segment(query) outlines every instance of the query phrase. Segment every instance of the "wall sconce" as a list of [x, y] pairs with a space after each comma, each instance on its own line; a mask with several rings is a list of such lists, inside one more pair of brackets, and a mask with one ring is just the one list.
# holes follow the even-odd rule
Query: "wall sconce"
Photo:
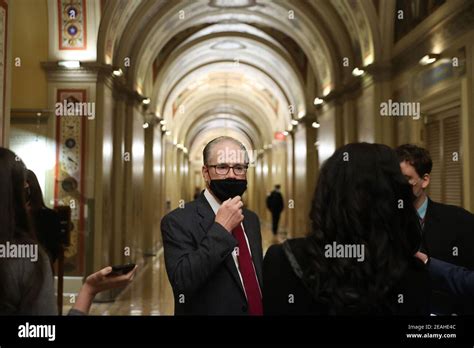
[[314, 100], [314, 105], [319, 106], [317, 105], [321, 105], [325, 102], [324, 101], [322, 98], [318, 97], [317, 96]]
[[361, 76], [365, 74], [365, 70], [361, 69], [360, 69], [357, 67], [355, 67], [352, 72], [352, 75], [356, 77], [357, 77]]
[[435, 61], [439, 59], [440, 55], [438, 54], [427, 54], [420, 59], [419, 64], [424, 66], [427, 65], [434, 63]]
[[63, 67], [69, 69], [75, 69], [80, 68], [80, 61], [58, 61], [58, 66]]
[[117, 68], [119, 69], [114, 69], [112, 73], [115, 77], [119, 77], [123, 76], [123, 72], [121, 68]]

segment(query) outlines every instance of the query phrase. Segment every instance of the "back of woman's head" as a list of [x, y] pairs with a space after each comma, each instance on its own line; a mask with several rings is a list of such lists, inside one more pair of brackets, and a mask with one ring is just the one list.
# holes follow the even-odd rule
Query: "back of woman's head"
[[[321, 170], [313, 201], [311, 212], [312, 228], [309, 247], [312, 263], [305, 272], [307, 280], [311, 285], [314, 295], [322, 302], [326, 303], [334, 314], [349, 314], [387, 312], [393, 303], [388, 302], [387, 296], [404, 272], [408, 263], [418, 248], [420, 241], [420, 232], [416, 213], [413, 203], [414, 198], [410, 187], [401, 173], [398, 160], [394, 151], [387, 146], [378, 144], [356, 143], [346, 145], [340, 148], [326, 161]], [[356, 245], [364, 252], [363, 260], [347, 257], [327, 257], [325, 253], [327, 245], [333, 245]]]
[[30, 194], [28, 202], [32, 212], [34, 213], [42, 209], [47, 207], [44, 202], [42, 190], [37, 178], [34, 172], [28, 169], [26, 173], [26, 180], [28, 184]]
[[23, 162], [12, 151], [0, 147], [0, 227], [0, 240], [4, 241], [27, 240], [30, 238], [30, 232], [28, 215], [25, 206], [25, 192], [26, 168]]
[[[0, 147], [0, 243], [23, 244], [36, 244], [37, 242], [30, 226], [28, 213], [26, 209], [25, 194], [26, 168], [23, 162], [12, 151]], [[30, 308], [32, 303], [37, 300], [44, 280], [42, 267], [43, 261], [42, 253], [38, 251], [38, 261], [34, 262], [20, 255], [10, 259], [0, 258], [0, 315], [6, 314], [17, 314], [23, 309]], [[25, 279], [20, 289], [21, 293], [21, 305], [11, 298], [16, 298], [18, 294], [12, 293], [12, 287], [15, 279]], [[33, 267], [24, 267], [26, 263], [33, 263]], [[25, 269], [29, 269], [31, 273], [23, 274]]]

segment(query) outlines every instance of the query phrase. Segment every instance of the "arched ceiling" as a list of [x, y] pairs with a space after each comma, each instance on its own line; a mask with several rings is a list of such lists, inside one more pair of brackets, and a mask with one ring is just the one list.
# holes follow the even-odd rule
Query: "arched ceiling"
[[[348, 81], [353, 67], [372, 64], [378, 55], [379, 34], [371, 23], [376, 15], [372, 2], [333, 0], [301, 0], [297, 1], [275, 0], [162, 0], [108, 1], [99, 35], [98, 56], [104, 63], [122, 67], [125, 59], [129, 59], [131, 66], [124, 71], [131, 88], [151, 99], [151, 110], [165, 120], [174, 143], [184, 144], [191, 149], [191, 156], [201, 150], [202, 144], [217, 134], [232, 133], [254, 150], [272, 142], [275, 133], [291, 127], [290, 121], [304, 116], [313, 96], [304, 95], [309, 78], [314, 79], [316, 96], [326, 95]], [[351, 66], [342, 68], [342, 58], [348, 58]]]
[[[174, 89], [178, 82], [182, 83], [188, 75], [198, 75], [205, 71], [221, 70], [224, 62], [228, 62], [226, 69], [230, 72], [242, 74], [246, 80], [253, 80], [255, 86], [264, 84], [268, 91], [274, 95], [283, 97], [280, 104], [287, 110], [289, 105], [295, 105], [295, 115], [305, 114], [306, 110], [304, 92], [302, 87], [303, 79], [299, 74], [297, 68], [291, 65], [291, 58], [284, 49], [275, 42], [273, 46], [277, 48], [270, 47], [259, 41], [233, 34], [219, 33], [218, 37], [209, 35], [207, 31], [194, 36], [195, 40], [188, 40], [175, 50], [162, 66], [159, 74], [155, 81], [154, 88], [151, 95], [156, 104], [153, 108], [157, 113], [162, 114], [164, 104], [168, 101], [167, 94]], [[232, 25], [232, 30], [236, 30], [239, 25]], [[218, 31], [226, 27], [221, 25]], [[290, 118], [288, 112], [285, 117]], [[283, 80], [286, 83], [280, 84]]]
[[231, 94], [226, 95], [221, 89], [217, 88], [209, 92], [205, 98], [197, 103], [192, 103], [190, 107], [184, 110], [183, 115], [189, 115], [189, 117], [183, 117], [183, 121], [180, 128], [176, 129], [172, 136], [175, 141], [186, 143], [190, 143], [188, 136], [193, 127], [206, 121], [201, 115], [208, 115], [212, 116], [220, 114], [235, 115], [235, 121], [242, 124], [242, 129], [251, 129], [253, 132], [247, 132], [245, 136], [252, 136], [252, 142], [256, 148], [261, 148], [266, 144], [271, 143], [273, 138], [272, 125], [272, 119], [263, 116], [267, 110], [264, 105], [246, 103], [248, 95], [241, 91]]

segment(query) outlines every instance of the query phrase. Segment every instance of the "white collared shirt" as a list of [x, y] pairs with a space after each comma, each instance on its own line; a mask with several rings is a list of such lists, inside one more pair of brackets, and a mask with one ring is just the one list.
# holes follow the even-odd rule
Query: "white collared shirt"
[[[209, 191], [206, 187], [204, 194], [205, 197], [209, 203], [215, 215], [217, 212], [221, 205]], [[232, 251], [232, 256], [234, 260], [234, 262], [242, 284], [242, 288], [244, 289], [244, 294], [245, 292], [245, 288], [243, 282], [242, 276], [240, 271], [239, 266], [237, 254], [235, 248], [233, 252]], [[247, 237], [245, 231], [243, 224], [241, 222], [241, 226], [244, 232], [244, 234], [249, 251], [250, 255], [252, 256], [250, 245]], [[253, 263], [253, 259], [252, 261], [252, 265], [253, 265], [255, 274], [256, 274], [255, 269], [255, 264], [254, 266]], [[258, 276], [257, 278], [257, 283], [258, 281]], [[260, 288], [260, 283], [259, 286]]]

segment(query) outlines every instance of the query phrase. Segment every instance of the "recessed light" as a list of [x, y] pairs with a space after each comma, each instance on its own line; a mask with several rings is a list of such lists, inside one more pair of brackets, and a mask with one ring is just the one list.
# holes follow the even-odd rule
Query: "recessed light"
[[209, 5], [209, 6], [213, 7], [224, 8], [242, 8], [254, 6], [256, 5], [256, 0], [210, 0]]
[[245, 47], [243, 44], [235, 40], [225, 40], [218, 42], [210, 47], [212, 48], [210, 49], [219, 50], [235, 50], [244, 49]]

